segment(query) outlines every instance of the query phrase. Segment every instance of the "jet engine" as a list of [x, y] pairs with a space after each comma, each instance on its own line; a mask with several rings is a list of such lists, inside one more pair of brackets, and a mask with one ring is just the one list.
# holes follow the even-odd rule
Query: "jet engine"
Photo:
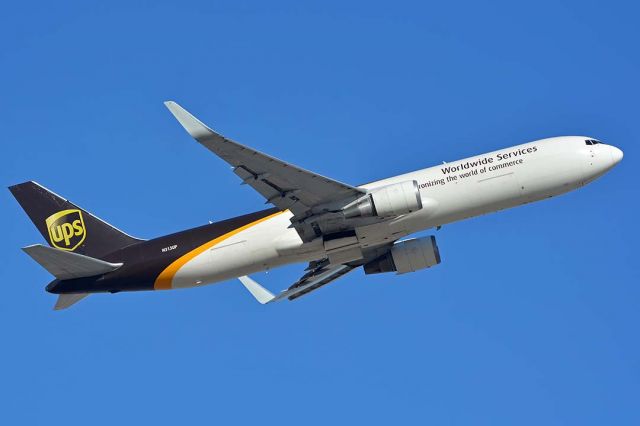
[[401, 274], [431, 267], [439, 264], [441, 260], [438, 247], [434, 236], [423, 237], [396, 242], [386, 254], [368, 263], [363, 266], [365, 274], [373, 274], [385, 272], [397, 272], [397, 274]]
[[345, 218], [361, 217], [393, 217], [398, 216], [416, 211], [422, 209], [422, 202], [417, 182], [414, 180], [389, 185], [373, 189], [364, 197], [347, 206], [343, 210]]

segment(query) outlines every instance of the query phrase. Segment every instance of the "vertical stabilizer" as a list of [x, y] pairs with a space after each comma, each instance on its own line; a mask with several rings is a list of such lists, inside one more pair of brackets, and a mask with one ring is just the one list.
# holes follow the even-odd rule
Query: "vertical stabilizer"
[[141, 241], [128, 235], [60, 196], [32, 181], [8, 187], [11, 192], [51, 247], [95, 258], [100, 258], [119, 249]]

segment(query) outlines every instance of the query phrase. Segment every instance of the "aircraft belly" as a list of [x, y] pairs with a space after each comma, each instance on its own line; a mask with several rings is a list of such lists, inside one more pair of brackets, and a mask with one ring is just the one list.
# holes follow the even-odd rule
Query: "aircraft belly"
[[246, 245], [246, 241], [239, 241], [235, 242], [230, 242], [220, 246], [212, 248], [196, 256], [179, 269], [173, 278], [172, 285], [173, 288], [180, 288], [191, 287], [213, 282], [220, 280], [224, 276], [225, 272], [249, 267], [254, 263], [251, 257], [246, 255], [247, 250]]
[[[278, 250], [284, 235], [295, 233], [297, 240], [301, 243], [296, 231], [285, 226], [289, 224], [287, 214], [257, 225], [239, 233], [210, 248], [191, 259], [178, 270], [172, 280], [172, 288], [185, 288], [208, 284], [263, 270], [283, 264], [289, 261], [278, 254]], [[288, 239], [287, 241], [288, 246], [292, 244]]]

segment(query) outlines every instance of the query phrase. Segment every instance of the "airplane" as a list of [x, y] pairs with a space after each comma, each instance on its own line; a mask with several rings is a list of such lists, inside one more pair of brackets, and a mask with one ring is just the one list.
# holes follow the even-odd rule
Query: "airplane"
[[[93, 293], [191, 288], [237, 278], [260, 304], [264, 304], [304, 296], [361, 267], [365, 274], [390, 273], [403, 274], [433, 267], [441, 262], [440, 253], [434, 236], [407, 238], [411, 234], [469, 218], [553, 197], [581, 187], [604, 175], [623, 159], [623, 151], [591, 137], [571, 136], [547, 138], [357, 186], [343, 183], [283, 161], [226, 138], [208, 127], [176, 103], [170, 100], [164, 104], [189, 134], [206, 148], [231, 165], [236, 175], [266, 199], [271, 208], [148, 240], [132, 237], [32, 180], [8, 188], [48, 243], [27, 246], [22, 249], [56, 278], [45, 287], [48, 292], [59, 295], [54, 310], [65, 309]], [[309, 262], [302, 277], [285, 290], [275, 295], [248, 276], [287, 264]]]

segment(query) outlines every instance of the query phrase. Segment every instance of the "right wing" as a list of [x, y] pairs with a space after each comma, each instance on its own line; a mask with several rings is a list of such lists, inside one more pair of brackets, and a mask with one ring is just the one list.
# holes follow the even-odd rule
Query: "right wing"
[[208, 127], [175, 102], [167, 101], [165, 105], [189, 134], [205, 147], [231, 165], [234, 171], [245, 183], [249, 185], [262, 195], [267, 201], [282, 210], [290, 209], [297, 217], [304, 217], [314, 207], [320, 205], [364, 195], [365, 191], [293, 165], [226, 138]]

